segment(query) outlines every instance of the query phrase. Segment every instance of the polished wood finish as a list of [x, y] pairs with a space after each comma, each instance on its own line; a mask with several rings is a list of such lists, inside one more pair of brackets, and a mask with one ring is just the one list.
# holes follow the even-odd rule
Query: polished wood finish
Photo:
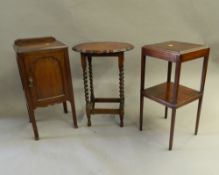
[[[169, 61], [168, 64], [167, 78], [167, 83], [170, 83], [171, 79], [172, 69], [172, 62]], [[168, 108], [166, 105], [165, 110], [165, 120], [167, 118], [168, 114]]]
[[[91, 126], [91, 114], [119, 114], [120, 118], [120, 126], [123, 127], [124, 123], [123, 124], [124, 114], [124, 99], [125, 101], [124, 94], [124, 52], [133, 49], [132, 45], [128, 43], [114, 42], [91, 42], [89, 43], [85, 43], [79, 44], [73, 47], [72, 49], [77, 52], [81, 52], [81, 62], [83, 73], [84, 87], [86, 106], [86, 112], [88, 120], [88, 126]], [[106, 57], [118, 57], [119, 79], [119, 98], [99, 98], [95, 97], [94, 93], [93, 76], [92, 65], [92, 61], [93, 57], [101, 57], [99, 56]], [[119, 109], [96, 108], [95, 107], [96, 102], [97, 103], [119, 103]]]
[[38, 140], [39, 136], [35, 118], [34, 114], [34, 110], [38, 107], [44, 107], [58, 103], [63, 103], [64, 112], [67, 113], [68, 111], [66, 102], [69, 101], [71, 105], [72, 111], [72, 116], [74, 123], [74, 127], [78, 128], [77, 127], [77, 122], [75, 108], [74, 95], [73, 91], [71, 73], [69, 64], [68, 47], [59, 41], [52, 37], [45, 37], [41, 38], [19, 39], [14, 42], [14, 48], [16, 52], [18, 66], [21, 79], [24, 91], [26, 98], [28, 111], [31, 123], [33, 127], [35, 139]]
[[[167, 118], [168, 112], [168, 108], [172, 108], [169, 145], [169, 150], [172, 150], [173, 144], [174, 129], [175, 125], [176, 109], [191, 102], [195, 100], [199, 100], [195, 130], [195, 135], [197, 135], [200, 118], [201, 108], [203, 98], [205, 81], [206, 77], [208, 62], [210, 48], [202, 45], [182, 42], [171, 41], [161, 43], [148, 45], [142, 47], [141, 65], [141, 69], [140, 108], [140, 130], [142, 130], [143, 121], [143, 117], [144, 97], [151, 99], [165, 106], [165, 118]], [[166, 82], [149, 88], [145, 88], [145, 72], [147, 56], [153, 57], [161, 59], [168, 61], [167, 80]], [[200, 58], [202, 57], [204, 58], [203, 62], [201, 84], [200, 89], [196, 90], [180, 85], [181, 66], [183, 62]], [[172, 63], [175, 63], [175, 74], [174, 81], [171, 83]]]
[[207, 55], [209, 51], [209, 48], [203, 45], [189, 43], [174, 41], [167, 41], [169, 42], [157, 43], [159, 44], [154, 44], [143, 46], [143, 54], [144, 54], [148, 56], [154, 57], [165, 60], [173, 62], [177, 62], [180, 58], [180, 62], [183, 62], [188, 61], [202, 57], [204, 56], [202, 55]]
[[143, 95], [159, 103], [171, 108], [176, 108], [180, 107], [200, 98], [202, 95], [201, 93], [197, 91], [181, 85], [179, 85], [178, 90], [178, 94], [177, 101], [175, 104], [174, 99], [174, 92], [173, 94], [174, 87], [174, 83], [170, 83], [172, 82], [168, 83], [164, 83], [148, 88], [143, 91]]
[[79, 44], [73, 47], [73, 50], [81, 53], [88, 54], [106, 54], [119, 53], [127, 51], [133, 49], [133, 45], [129, 44], [130, 43], [112, 42], [87, 42], [89, 43], [85, 43]]

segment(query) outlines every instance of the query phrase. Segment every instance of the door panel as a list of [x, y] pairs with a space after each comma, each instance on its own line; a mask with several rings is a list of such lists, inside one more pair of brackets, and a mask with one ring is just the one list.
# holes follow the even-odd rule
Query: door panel
[[39, 55], [35, 54], [31, 54], [26, 57], [25, 56], [26, 67], [28, 74], [28, 82], [31, 93], [35, 103], [40, 103], [53, 100], [57, 98], [58, 98], [64, 97], [66, 88], [65, 85], [65, 77], [66, 77], [64, 68], [65, 60], [64, 56], [64, 52], [51, 52], [47, 53], [40, 53]]
[[63, 81], [62, 77], [62, 73], [61, 69], [60, 60], [57, 59], [53, 57], [46, 57], [38, 59], [34, 62], [32, 69], [33, 70], [32, 75], [34, 79], [35, 83], [36, 90], [36, 94], [38, 99], [42, 99], [56, 96], [61, 95], [64, 93]]

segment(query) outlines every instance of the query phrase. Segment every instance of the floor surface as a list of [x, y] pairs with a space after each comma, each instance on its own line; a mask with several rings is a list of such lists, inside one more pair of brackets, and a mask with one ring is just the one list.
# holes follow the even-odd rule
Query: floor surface
[[163, 118], [165, 107], [145, 99], [144, 125], [144, 129], [141, 133], [138, 129], [138, 111], [134, 112], [132, 117], [129, 113], [132, 113], [128, 107], [132, 105], [127, 100], [126, 107], [125, 128], [119, 128], [119, 118], [116, 116], [92, 116], [92, 127], [86, 127], [86, 117], [82, 111], [78, 113], [78, 117], [79, 129], [72, 128], [71, 114], [64, 114], [61, 105], [54, 106], [37, 110], [36, 115], [40, 137], [40, 141], [34, 141], [31, 125], [28, 121], [26, 111], [22, 103], [17, 105], [15, 109], [10, 111], [11, 116], [1, 116], [0, 121], [0, 174], [9, 175], [44, 175], [49, 174], [58, 175], [62, 174], [95, 175], [134, 175], [150, 174], [157, 175], [161, 174], [174, 175], [218, 175], [219, 169], [218, 165], [219, 159], [219, 129], [218, 125], [219, 121], [217, 104], [218, 94], [211, 93], [216, 91], [219, 84], [215, 82], [215, 77], [218, 73], [217, 67], [210, 63], [209, 75], [207, 78], [206, 91], [204, 100], [199, 132], [198, 136], [194, 136], [195, 116], [198, 102], [194, 102], [184, 107], [177, 110], [177, 116], [173, 151], [168, 151], [168, 146], [170, 119], [170, 114], [167, 120]]

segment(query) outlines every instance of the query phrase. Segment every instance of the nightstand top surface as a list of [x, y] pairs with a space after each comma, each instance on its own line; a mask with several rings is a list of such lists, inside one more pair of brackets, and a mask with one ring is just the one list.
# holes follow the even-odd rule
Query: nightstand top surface
[[159, 43], [148, 45], [143, 46], [144, 49], [158, 50], [169, 52], [175, 53], [175, 54], [179, 55], [187, 53], [204, 49], [206, 49], [209, 47], [200, 44], [196, 44], [183, 42], [175, 41], [169, 41], [165, 42]]
[[19, 39], [14, 42], [14, 48], [17, 53], [22, 53], [36, 51], [51, 49], [53, 49], [66, 48], [67, 46], [61, 42], [57, 40], [53, 37], [43, 37], [39, 38], [33, 38], [23, 39]]

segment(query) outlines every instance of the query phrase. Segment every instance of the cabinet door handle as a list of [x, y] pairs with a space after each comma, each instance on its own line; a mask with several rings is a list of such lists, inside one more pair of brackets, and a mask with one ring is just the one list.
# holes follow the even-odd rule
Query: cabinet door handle
[[28, 79], [28, 85], [30, 88], [33, 87], [33, 79], [34, 78], [30, 77]]

